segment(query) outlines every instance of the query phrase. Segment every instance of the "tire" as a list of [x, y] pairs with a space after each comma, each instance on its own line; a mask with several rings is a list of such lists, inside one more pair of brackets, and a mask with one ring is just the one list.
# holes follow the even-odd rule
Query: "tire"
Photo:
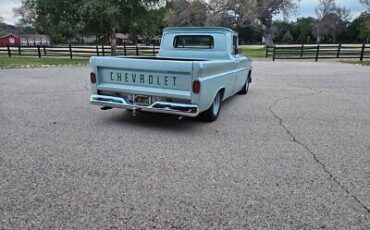
[[212, 104], [209, 109], [199, 115], [199, 117], [202, 121], [211, 122], [216, 121], [220, 113], [222, 101], [222, 96], [220, 92], [219, 91], [214, 99]]
[[245, 83], [243, 87], [239, 92], [239, 94], [245, 95], [247, 94], [249, 90], [249, 86], [251, 82], [251, 72], [249, 72], [248, 76]]

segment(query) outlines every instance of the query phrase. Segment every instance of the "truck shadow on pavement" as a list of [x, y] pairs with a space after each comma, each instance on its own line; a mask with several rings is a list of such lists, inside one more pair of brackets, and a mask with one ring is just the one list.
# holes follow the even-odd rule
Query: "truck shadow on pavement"
[[207, 123], [198, 121], [197, 118], [187, 118], [185, 117], [180, 120], [179, 121], [178, 117], [165, 114], [160, 114], [145, 112], [137, 112], [135, 116], [130, 112], [125, 110], [121, 110], [123, 111], [116, 112], [106, 117], [105, 122], [119, 126], [120, 125], [123, 127], [131, 126], [135, 126], [135, 128], [146, 128], [167, 130], [169, 131], [190, 130], [194, 129], [199, 123], [203, 125], [207, 125]]
[[237, 103], [241, 101], [240, 95], [236, 95], [222, 102], [222, 110], [218, 121], [212, 122], [206, 122], [202, 121], [198, 118], [182, 117], [184, 118], [180, 119], [176, 116], [164, 114], [144, 112], [137, 112], [135, 116], [130, 112], [126, 110], [121, 110], [117, 109], [108, 111], [103, 115], [105, 116], [104, 121], [106, 124], [122, 126], [134, 126], [137, 128], [149, 128], [161, 130], [174, 131], [189, 131], [203, 127], [212, 125], [213, 126], [217, 125], [221, 120], [226, 119], [226, 115], [227, 111], [233, 109], [234, 106], [238, 106]]

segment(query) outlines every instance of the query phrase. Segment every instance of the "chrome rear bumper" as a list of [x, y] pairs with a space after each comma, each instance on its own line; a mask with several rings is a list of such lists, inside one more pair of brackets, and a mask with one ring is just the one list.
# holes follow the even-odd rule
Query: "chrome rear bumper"
[[90, 103], [96, 105], [109, 107], [116, 108], [121, 108], [131, 110], [151, 112], [170, 114], [175, 115], [182, 116], [195, 117], [199, 115], [199, 109], [197, 105], [168, 102], [157, 101], [148, 106], [144, 106], [131, 104], [124, 99], [120, 97], [106, 96], [94, 94], [90, 98]]

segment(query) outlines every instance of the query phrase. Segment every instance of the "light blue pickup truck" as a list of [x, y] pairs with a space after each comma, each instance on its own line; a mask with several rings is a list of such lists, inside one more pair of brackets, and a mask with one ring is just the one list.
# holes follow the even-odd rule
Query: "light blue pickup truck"
[[179, 116], [199, 117], [207, 121], [215, 121], [219, 115], [222, 101], [237, 93], [247, 94], [249, 85], [252, 81], [251, 75], [252, 71], [251, 60], [241, 55], [238, 45], [238, 34], [230, 29], [218, 27], [182, 27], [178, 28], [166, 28], [163, 33], [159, 54], [154, 57], [127, 57], [123, 56], [107, 57], [92, 57], [90, 61], [93, 69], [91, 74], [92, 92], [90, 99], [92, 104], [101, 106], [103, 110], [114, 108], [123, 108], [134, 112], [141, 111], [171, 114]]

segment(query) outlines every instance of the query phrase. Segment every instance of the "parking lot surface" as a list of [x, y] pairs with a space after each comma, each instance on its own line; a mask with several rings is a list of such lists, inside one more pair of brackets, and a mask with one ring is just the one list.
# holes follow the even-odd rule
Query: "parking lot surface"
[[219, 119], [213, 123], [206, 123], [191, 119], [178, 120], [174, 117], [163, 115], [139, 114], [135, 117], [122, 110], [101, 111], [98, 107], [89, 104], [89, 67], [76, 67], [0, 70], [0, 229], [187, 229], [370, 229], [370, 67], [332, 63], [290, 62], [254, 62], [253, 83], [247, 96], [237, 95], [224, 102]]

